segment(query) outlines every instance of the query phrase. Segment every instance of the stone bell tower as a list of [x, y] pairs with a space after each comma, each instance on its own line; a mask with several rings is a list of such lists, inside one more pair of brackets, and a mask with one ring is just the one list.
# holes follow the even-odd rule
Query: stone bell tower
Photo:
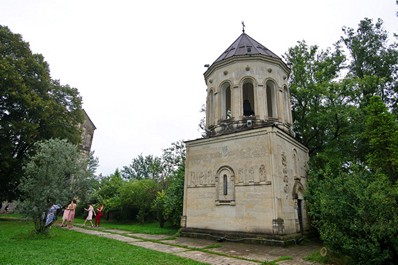
[[244, 28], [242, 33], [208, 68], [204, 75], [207, 87], [206, 112], [206, 137], [186, 142], [187, 152], [185, 178], [183, 215], [181, 222], [182, 235], [217, 237], [225, 239], [254, 239], [258, 241], [283, 243], [303, 234], [309, 227], [303, 195], [306, 188], [308, 153], [307, 148], [297, 141], [292, 130], [292, 117], [288, 84], [289, 69], [282, 59], [245, 33]]

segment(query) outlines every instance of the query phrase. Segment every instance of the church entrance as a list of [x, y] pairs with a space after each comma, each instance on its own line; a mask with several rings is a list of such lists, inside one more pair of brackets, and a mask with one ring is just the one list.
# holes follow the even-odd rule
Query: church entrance
[[302, 201], [303, 201], [302, 199], [298, 199], [297, 202], [297, 209], [298, 219], [300, 231], [301, 234], [305, 233], [304, 232], [303, 226], [303, 222], [302, 205]]

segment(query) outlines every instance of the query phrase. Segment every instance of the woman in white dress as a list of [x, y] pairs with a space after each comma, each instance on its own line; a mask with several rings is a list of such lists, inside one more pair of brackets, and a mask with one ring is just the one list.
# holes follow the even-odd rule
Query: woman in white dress
[[91, 205], [93, 204], [89, 204], [89, 205], [88, 209], [84, 208], [85, 211], [88, 211], [88, 213], [87, 217], [84, 222], [83, 226], [85, 225], [86, 221], [89, 221], [91, 225], [92, 228], [93, 226], [92, 219], [94, 214], [95, 217], [96, 214], [93, 206]]

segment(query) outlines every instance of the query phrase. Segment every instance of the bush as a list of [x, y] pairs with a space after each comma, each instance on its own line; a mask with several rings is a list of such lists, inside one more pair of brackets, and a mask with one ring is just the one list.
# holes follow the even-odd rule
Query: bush
[[382, 174], [372, 174], [367, 170], [354, 167], [348, 172], [341, 171], [334, 174], [329, 170], [322, 180], [315, 178], [310, 181], [310, 187], [311, 193], [309, 194], [310, 214], [314, 220], [314, 225], [318, 228], [321, 238], [329, 248], [341, 254], [350, 256], [356, 264], [393, 264], [398, 258], [398, 190], [396, 186], [391, 186], [388, 177]]

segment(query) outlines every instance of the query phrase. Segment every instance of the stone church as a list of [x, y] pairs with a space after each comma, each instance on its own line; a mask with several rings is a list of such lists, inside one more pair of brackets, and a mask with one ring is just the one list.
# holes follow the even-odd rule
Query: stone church
[[303, 195], [306, 188], [307, 176], [308, 149], [295, 139], [292, 127], [293, 122], [292, 117], [288, 84], [289, 68], [278, 56], [245, 33], [244, 28], [242, 34], [208, 67], [204, 74], [207, 87], [206, 112], [206, 137], [186, 142], [186, 162], [183, 213], [181, 221], [181, 232], [183, 236], [210, 237], [220, 240], [241, 240], [261, 242], [285, 243], [299, 237], [309, 229], [309, 222], [306, 211], [306, 205]]

